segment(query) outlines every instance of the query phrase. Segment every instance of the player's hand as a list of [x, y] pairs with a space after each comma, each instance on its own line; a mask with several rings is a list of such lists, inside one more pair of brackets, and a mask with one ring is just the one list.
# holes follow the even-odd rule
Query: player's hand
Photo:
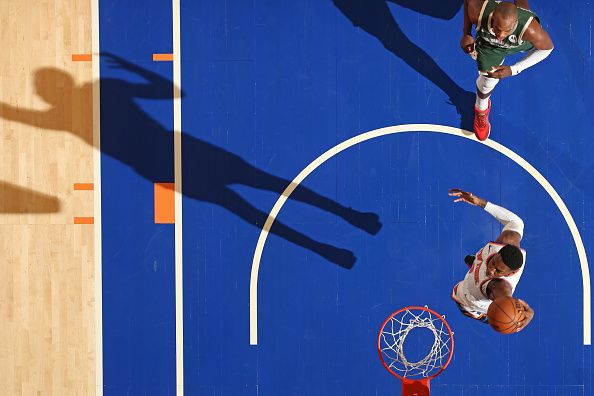
[[463, 35], [461, 39], [460, 44], [460, 45], [462, 49], [465, 53], [469, 54], [472, 56], [473, 52], [476, 56], [476, 52], [474, 48], [474, 39], [472, 35], [464, 34]]
[[453, 188], [449, 190], [448, 195], [458, 197], [454, 202], [458, 202], [462, 201], [472, 205], [478, 206], [485, 207], [487, 201], [469, 192], [467, 192], [457, 188]]
[[510, 66], [502, 65], [500, 66], [496, 66], [492, 67], [490, 71], [487, 72], [487, 76], [492, 78], [501, 79], [508, 77], [512, 75], [512, 71]]
[[518, 332], [522, 330], [530, 323], [534, 316], [534, 311], [524, 300], [518, 299], [518, 300], [523, 307], [525, 311], [525, 319], [519, 323], [519, 325], [516, 331]]

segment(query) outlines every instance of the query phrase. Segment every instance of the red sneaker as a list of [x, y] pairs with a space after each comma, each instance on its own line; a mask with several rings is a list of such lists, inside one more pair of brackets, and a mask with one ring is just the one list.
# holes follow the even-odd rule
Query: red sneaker
[[489, 98], [488, 106], [486, 110], [482, 111], [476, 108], [476, 105], [474, 109], [475, 114], [474, 119], [474, 132], [478, 140], [482, 141], [486, 140], [489, 136], [491, 128], [488, 118], [491, 106], [491, 102]]

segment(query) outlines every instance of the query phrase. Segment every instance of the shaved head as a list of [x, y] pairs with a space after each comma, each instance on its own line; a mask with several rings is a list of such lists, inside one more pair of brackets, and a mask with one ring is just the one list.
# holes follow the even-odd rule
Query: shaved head
[[511, 34], [517, 25], [517, 8], [515, 4], [507, 2], [500, 2], [496, 7], [493, 13], [493, 18], [492, 25], [494, 33], [498, 40], [502, 41]]
[[517, 19], [517, 8], [515, 4], [507, 2], [502, 2], [497, 5], [494, 14], [497, 18], [507, 22], [511, 22], [515, 23]]

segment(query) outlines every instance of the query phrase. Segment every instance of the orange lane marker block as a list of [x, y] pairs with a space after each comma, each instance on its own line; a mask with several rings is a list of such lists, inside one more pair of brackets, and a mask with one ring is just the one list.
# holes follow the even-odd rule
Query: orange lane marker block
[[87, 190], [94, 190], [94, 183], [74, 183], [73, 189], [76, 191]]
[[92, 54], [72, 54], [72, 61], [77, 62], [88, 62], [92, 61]]
[[74, 224], [94, 224], [94, 217], [74, 217]]
[[157, 224], [175, 224], [175, 198], [174, 194], [175, 188], [175, 183], [154, 183], [154, 222]]
[[173, 54], [153, 54], [153, 61], [173, 61]]

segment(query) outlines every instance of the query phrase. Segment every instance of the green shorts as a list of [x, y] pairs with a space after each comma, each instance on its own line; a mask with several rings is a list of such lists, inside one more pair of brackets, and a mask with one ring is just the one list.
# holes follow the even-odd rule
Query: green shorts
[[521, 45], [510, 49], [506, 49], [493, 46], [478, 38], [475, 45], [475, 49], [477, 53], [477, 63], [478, 71], [489, 71], [492, 67], [502, 65], [506, 56], [509, 55], [521, 52], [525, 52], [531, 50], [533, 47], [530, 42], [526, 41]]

